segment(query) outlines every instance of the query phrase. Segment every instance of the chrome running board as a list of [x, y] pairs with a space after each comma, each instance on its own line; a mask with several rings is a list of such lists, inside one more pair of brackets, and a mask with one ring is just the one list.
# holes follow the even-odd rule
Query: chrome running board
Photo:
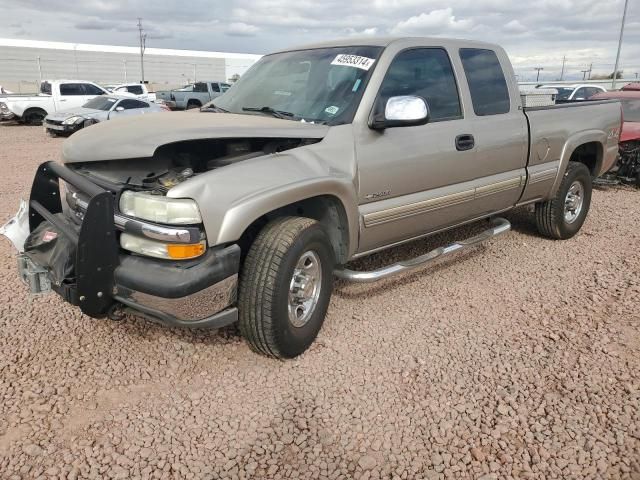
[[342, 268], [334, 270], [334, 274], [339, 278], [354, 282], [367, 283], [378, 281], [425, 266], [441, 258], [449, 255], [477, 245], [507, 232], [511, 229], [511, 225], [509, 221], [499, 217], [492, 219], [492, 227], [475, 236], [468, 239], [456, 242], [446, 246], [437, 248], [425, 254], [412, 259], [400, 262], [375, 270], [361, 272]]

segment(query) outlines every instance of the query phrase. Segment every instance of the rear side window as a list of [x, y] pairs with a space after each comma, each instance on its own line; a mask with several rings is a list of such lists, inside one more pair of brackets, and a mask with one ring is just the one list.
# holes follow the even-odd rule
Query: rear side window
[[141, 95], [144, 93], [141, 85], [129, 85], [131, 86], [127, 86], [126, 88], [128, 92], [137, 95]]
[[420, 96], [428, 102], [430, 121], [440, 121], [461, 118], [461, 109], [455, 76], [447, 52], [441, 48], [418, 48], [402, 51], [395, 57], [386, 74], [380, 89], [380, 97], [385, 104], [390, 97], [407, 95]]
[[91, 84], [83, 84], [87, 96], [88, 95], [101, 95], [105, 93], [105, 92], [96, 86]]
[[208, 92], [206, 83], [195, 83], [194, 85], [193, 92]]
[[119, 107], [123, 107], [125, 109], [132, 109], [147, 108], [150, 106], [146, 103], [138, 100], [130, 99], [124, 99], [126, 100], [121, 100], [121, 101], [118, 105]]
[[85, 95], [85, 91], [82, 84], [70, 83], [66, 84], [60, 84], [60, 91], [61, 95], [72, 96], [80, 96]]
[[502, 68], [494, 51], [483, 49], [460, 49], [460, 55], [470, 91], [475, 114], [481, 116], [509, 113], [510, 109], [510, 100], [507, 85]]
[[220, 89], [218, 84], [216, 83], [211, 83], [211, 90], [214, 92], [220, 92]]

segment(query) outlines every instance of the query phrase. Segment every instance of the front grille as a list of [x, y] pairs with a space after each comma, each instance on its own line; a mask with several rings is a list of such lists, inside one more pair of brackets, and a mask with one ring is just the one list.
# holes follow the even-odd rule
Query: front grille
[[61, 121], [56, 120], [46, 119], [46, 123], [54, 125], [62, 125], [63, 122]]

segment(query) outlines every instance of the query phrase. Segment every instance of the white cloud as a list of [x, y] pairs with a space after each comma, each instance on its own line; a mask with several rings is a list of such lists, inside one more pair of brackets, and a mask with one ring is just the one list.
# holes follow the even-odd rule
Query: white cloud
[[521, 24], [519, 20], [515, 19], [507, 23], [504, 27], [504, 31], [510, 33], [518, 34], [527, 32], [527, 28], [523, 25]]
[[242, 22], [235, 22], [230, 24], [227, 28], [225, 34], [233, 36], [254, 36], [261, 30], [257, 26], [249, 24]]
[[395, 35], [415, 35], [428, 36], [438, 34], [445, 32], [458, 32], [471, 30], [474, 26], [474, 22], [468, 19], [457, 20], [452, 8], [449, 7], [444, 9], [434, 10], [428, 13], [422, 13], [419, 15], [410, 17], [406, 20], [398, 22], [389, 32]]

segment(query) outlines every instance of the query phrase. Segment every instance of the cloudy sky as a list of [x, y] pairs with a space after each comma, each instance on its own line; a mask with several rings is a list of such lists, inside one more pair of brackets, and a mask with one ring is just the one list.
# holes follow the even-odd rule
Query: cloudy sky
[[[567, 57], [568, 78], [582, 78], [582, 72], [593, 62], [593, 73], [611, 73], [613, 69], [624, 0], [541, 0], [526, 2], [519, 0], [459, 0], [452, 2], [437, 0], [257, 0], [85, 0], [78, 2], [63, 0], [0, 0], [0, 10], [3, 20], [0, 24], [0, 37], [133, 46], [137, 45], [136, 17], [142, 16], [150, 47], [261, 53], [298, 44], [353, 35], [406, 35], [447, 36], [485, 40], [502, 44], [509, 53], [521, 80], [535, 80], [534, 66], [543, 67], [542, 78], [550, 80], [558, 77], [563, 56]], [[622, 57], [622, 66], [628, 79], [640, 71], [640, 1], [630, 0]]]

